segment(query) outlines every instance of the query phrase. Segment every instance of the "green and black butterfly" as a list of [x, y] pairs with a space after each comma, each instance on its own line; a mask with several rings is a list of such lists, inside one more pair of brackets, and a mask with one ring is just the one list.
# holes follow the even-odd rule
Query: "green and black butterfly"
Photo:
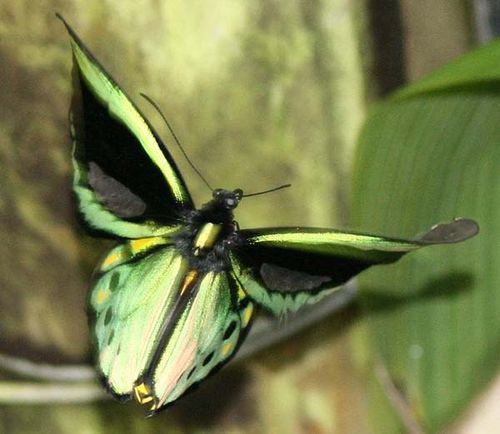
[[232, 214], [244, 196], [241, 190], [214, 189], [212, 199], [197, 210], [180, 173], [167, 149], [144, 116], [93, 56], [72, 29], [65, 23], [70, 35], [74, 62], [74, 94], [70, 113], [74, 171], [73, 186], [81, 216], [90, 229], [120, 241], [98, 265], [89, 301], [98, 370], [108, 390], [119, 399], [135, 398], [140, 404], [148, 404], [150, 415], [172, 403], [230, 359], [234, 355], [249, 329], [257, 304], [278, 316], [314, 302], [339, 289], [340, 285], [371, 265], [395, 262], [406, 253], [428, 245], [461, 241], [475, 235], [478, 226], [472, 220], [460, 219], [436, 226], [416, 240], [403, 240], [327, 229], [294, 227], [240, 230]]

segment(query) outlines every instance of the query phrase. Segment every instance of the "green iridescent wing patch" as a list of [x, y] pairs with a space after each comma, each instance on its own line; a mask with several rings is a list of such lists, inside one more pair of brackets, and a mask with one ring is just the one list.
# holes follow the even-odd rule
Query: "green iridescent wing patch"
[[425, 234], [413, 240], [403, 240], [371, 235], [351, 233], [328, 229], [306, 228], [276, 228], [249, 230], [241, 230], [240, 235], [246, 240], [237, 250], [231, 253], [231, 260], [236, 277], [253, 300], [275, 314], [280, 315], [289, 311], [295, 311], [304, 305], [314, 303], [338, 289], [338, 287], [363, 270], [373, 265], [395, 262], [405, 254], [427, 245], [459, 242], [476, 234], [478, 230], [477, 224], [473, 221], [465, 219], [458, 219], [446, 224], [437, 225]]
[[183, 210], [193, 208], [193, 203], [183, 180], [174, 162], [156, 133], [137, 108], [94, 57], [70, 27], [65, 23], [70, 34], [74, 60], [73, 83], [74, 91], [70, 113], [71, 129], [73, 144], [74, 191], [78, 200], [79, 210], [89, 228], [114, 236], [136, 238], [167, 234], [178, 230], [178, 217]]

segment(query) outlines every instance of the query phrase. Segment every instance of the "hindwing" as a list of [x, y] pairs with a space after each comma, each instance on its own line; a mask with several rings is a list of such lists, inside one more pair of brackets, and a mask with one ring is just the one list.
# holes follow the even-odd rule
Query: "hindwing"
[[[102, 269], [106, 271], [97, 278], [91, 292], [89, 305], [93, 313], [94, 319], [93, 331], [97, 354], [97, 368], [104, 377], [109, 388], [115, 395], [130, 395], [138, 377], [147, 368], [151, 355], [160, 339], [161, 326], [178, 297], [180, 288], [187, 270], [187, 261], [172, 247], [164, 247], [153, 251], [143, 257], [126, 256], [126, 246], [122, 245], [116, 248], [104, 259]], [[117, 252], [121, 253], [121, 259], [116, 258]]]

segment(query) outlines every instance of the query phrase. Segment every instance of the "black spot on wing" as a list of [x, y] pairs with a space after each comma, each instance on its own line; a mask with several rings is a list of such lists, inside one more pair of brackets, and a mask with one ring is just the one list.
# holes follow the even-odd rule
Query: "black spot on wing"
[[186, 378], [189, 380], [192, 377], [196, 370], [197, 366], [194, 366], [189, 372]]
[[116, 273], [113, 273], [110, 279], [109, 287], [109, 291], [112, 292], [113, 292], [117, 289], [119, 281], [119, 273], [115, 272]]
[[227, 340], [233, 333], [236, 328], [237, 323], [233, 320], [226, 329], [226, 330], [223, 336], [223, 340]]
[[108, 308], [105, 314], [104, 321], [104, 325], [108, 325], [112, 318], [112, 316], [113, 316], [111, 307], [108, 307]]
[[202, 365], [204, 366], [208, 365], [214, 356], [215, 353], [212, 351], [211, 353], [207, 355], [203, 361]]
[[309, 291], [318, 288], [332, 280], [329, 276], [315, 275], [299, 271], [293, 270], [283, 267], [267, 263], [263, 263], [260, 268], [260, 274], [264, 283], [269, 289], [280, 292], [286, 292]]
[[106, 174], [96, 163], [91, 161], [89, 164], [89, 172], [88, 179], [90, 185], [97, 194], [99, 198], [106, 207], [116, 215], [123, 218], [130, 218], [142, 215], [146, 209], [146, 205], [143, 200], [124, 185], [112, 177]]

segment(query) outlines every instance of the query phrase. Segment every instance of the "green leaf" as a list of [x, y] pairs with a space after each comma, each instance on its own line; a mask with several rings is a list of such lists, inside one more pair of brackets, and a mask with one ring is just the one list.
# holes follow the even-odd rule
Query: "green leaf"
[[[480, 236], [457, 245], [441, 246], [412, 254], [397, 264], [367, 272], [361, 280], [364, 305], [368, 311], [367, 320], [373, 361], [386, 368], [393, 383], [407, 402], [410, 413], [426, 430], [435, 431], [450, 423], [497, 372], [500, 350], [500, 160], [500, 42], [495, 42], [465, 56], [428, 77], [404, 89], [376, 109], [369, 118], [361, 135], [356, 162], [353, 195], [353, 224], [359, 229], [396, 236], [405, 236], [424, 229], [430, 224], [461, 216], [476, 219], [481, 227]], [[394, 422], [375, 416], [376, 432], [390, 432]]]
[[499, 70], [500, 66], [500, 40], [499, 40], [468, 53], [415, 83], [402, 89], [394, 95], [393, 100], [415, 96], [421, 96], [425, 93], [438, 92], [463, 89], [464, 90], [471, 86], [478, 90], [483, 84], [487, 88], [500, 80]]

